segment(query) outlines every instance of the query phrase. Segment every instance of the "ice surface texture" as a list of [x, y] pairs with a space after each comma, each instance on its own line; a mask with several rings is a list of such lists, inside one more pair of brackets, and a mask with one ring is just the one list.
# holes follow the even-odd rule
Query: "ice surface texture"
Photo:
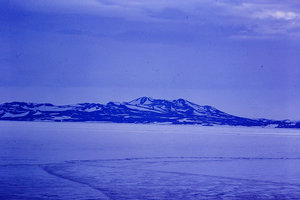
[[0, 122], [1, 131], [0, 136], [0, 199], [77, 199], [81, 200], [94, 199], [146, 199], [292, 199], [298, 199], [300, 195], [300, 131], [295, 129], [253, 128], [209, 127], [183, 125], [157, 125], [117, 124], [28, 122]]

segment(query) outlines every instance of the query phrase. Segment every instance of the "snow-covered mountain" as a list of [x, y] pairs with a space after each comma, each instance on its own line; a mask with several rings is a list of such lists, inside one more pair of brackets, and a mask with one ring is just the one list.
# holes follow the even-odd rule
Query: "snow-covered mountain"
[[0, 120], [29, 121], [67, 121], [72, 122], [95, 121], [126, 123], [160, 123], [183, 124], [217, 125], [248, 126], [271, 126], [285, 128], [300, 128], [300, 122], [294, 122], [286, 120], [282, 121], [263, 119], [252, 119], [240, 117], [228, 114], [210, 106], [201, 106], [186, 100], [182, 99], [173, 100], [171, 101], [159, 99], [154, 99], [147, 97], [142, 97], [131, 101], [122, 103], [110, 102], [106, 104], [88, 103], [84, 103], [72, 105], [57, 106], [49, 103], [41, 104], [33, 103], [15, 102], [0, 104]]

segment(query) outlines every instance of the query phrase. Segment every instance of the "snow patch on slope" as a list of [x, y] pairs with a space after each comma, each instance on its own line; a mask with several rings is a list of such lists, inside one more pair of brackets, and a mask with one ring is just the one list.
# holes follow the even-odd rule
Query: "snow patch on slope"
[[29, 114], [29, 112], [22, 113], [18, 114], [15, 114], [8, 112], [6, 113], [1, 117], [4, 118], [10, 118], [19, 117], [23, 117]]

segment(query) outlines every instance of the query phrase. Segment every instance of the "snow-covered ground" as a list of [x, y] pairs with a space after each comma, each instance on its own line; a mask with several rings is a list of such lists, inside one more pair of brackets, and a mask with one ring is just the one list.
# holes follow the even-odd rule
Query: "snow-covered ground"
[[8, 122], [1, 121], [0, 126], [0, 199], [112, 199], [116, 200], [123, 199], [259, 199], [300, 199], [300, 130], [290, 129], [231, 127], [207, 127], [183, 125], [149, 125], [98, 123]]

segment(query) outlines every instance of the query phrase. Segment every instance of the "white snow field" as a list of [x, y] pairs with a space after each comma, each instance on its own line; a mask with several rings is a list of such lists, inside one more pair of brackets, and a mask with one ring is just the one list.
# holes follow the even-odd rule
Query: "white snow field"
[[292, 129], [258, 128], [224, 127], [209, 127], [182, 125], [149, 125], [127, 124], [95, 123], [23, 122], [2, 122], [0, 124], [0, 199], [26, 199], [35, 200], [39, 199], [94, 200], [98, 199], [127, 200], [136, 199], [140, 200], [161, 199], [167, 200], [212, 199], [300, 199], [300, 130]]

